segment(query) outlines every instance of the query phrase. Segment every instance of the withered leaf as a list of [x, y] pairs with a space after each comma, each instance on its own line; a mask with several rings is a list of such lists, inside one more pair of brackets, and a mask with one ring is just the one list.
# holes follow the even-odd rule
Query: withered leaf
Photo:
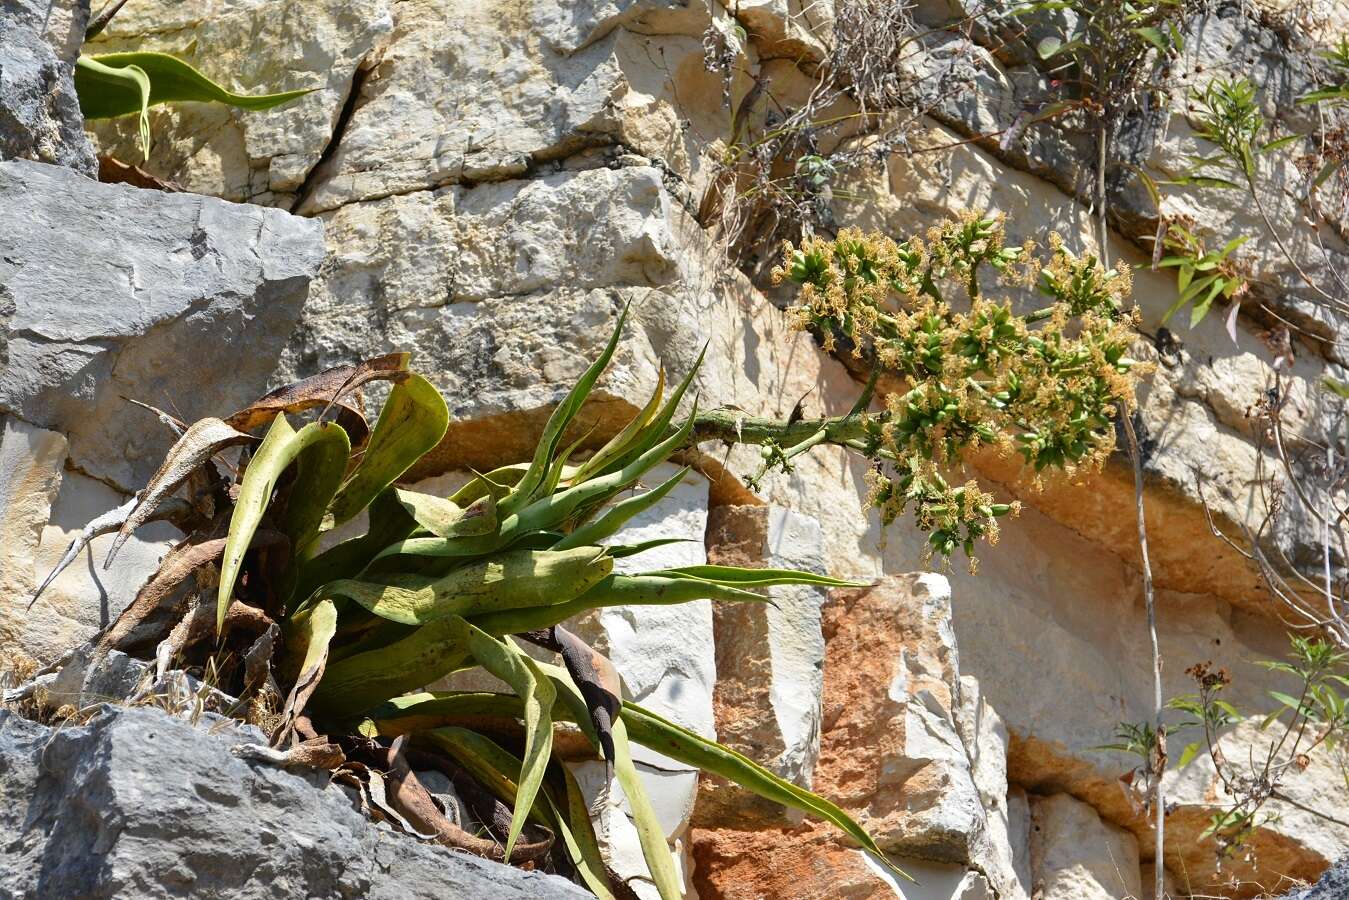
[[[377, 357], [355, 365], [339, 366], [274, 390], [260, 398], [252, 404], [226, 418], [227, 423], [242, 431], [251, 431], [270, 422], [280, 413], [292, 413], [319, 406], [337, 405], [343, 396], [374, 380], [395, 380], [407, 374], [410, 354], [402, 352]], [[355, 415], [360, 415], [349, 407], [343, 407]], [[360, 443], [353, 433], [352, 444]]]
[[[91, 520], [73, 539], [60, 559], [30, 597], [28, 607], [29, 609], [56, 579], [79, 555], [94, 538], [116, 531], [121, 528], [138, 503], [135, 497], [125, 503]], [[167, 498], [145, 521], [169, 521], [178, 524], [192, 516], [194, 511], [186, 501], [176, 498]]]
[[144, 489], [138, 493], [134, 507], [123, 522], [104, 562], [104, 569], [109, 568], [116, 554], [137, 528], [148, 520], [161, 503], [170, 495], [200, 466], [223, 448], [255, 440], [251, 436], [232, 427], [220, 419], [207, 417], [191, 425], [172, 447], [163, 463]]

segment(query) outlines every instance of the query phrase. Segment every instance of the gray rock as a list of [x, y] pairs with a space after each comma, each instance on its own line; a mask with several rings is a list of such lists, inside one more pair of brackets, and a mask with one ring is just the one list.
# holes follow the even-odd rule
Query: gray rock
[[197, 727], [154, 708], [107, 708], [84, 726], [52, 728], [0, 711], [0, 812], [0, 896], [19, 898], [71, 897], [386, 898], [582, 898], [590, 895], [560, 878], [519, 870], [429, 845], [375, 827], [354, 808], [347, 794], [320, 773], [295, 772], [243, 761], [230, 754], [232, 744], [260, 739], [257, 731], [214, 716]]
[[1345, 897], [1349, 897], [1349, 857], [1345, 857], [1329, 868], [1315, 884], [1282, 895], [1281, 900], [1341, 900]]
[[300, 313], [324, 253], [321, 224], [278, 211], [202, 197], [93, 183], [65, 169], [24, 161], [0, 162], [0, 294], [10, 298], [15, 310], [3, 321], [9, 362], [0, 378], [0, 410], [68, 436], [73, 464], [86, 473], [128, 491], [139, 488], [155, 470], [173, 436], [149, 415], [125, 402], [124, 396], [165, 408], [188, 421], [247, 403], [261, 392]]
[[69, 166], [93, 178], [97, 174], [97, 164], [75, 93], [73, 74], [89, 15], [89, 0], [6, 0], [0, 7], [0, 89], [0, 159], [32, 159]]

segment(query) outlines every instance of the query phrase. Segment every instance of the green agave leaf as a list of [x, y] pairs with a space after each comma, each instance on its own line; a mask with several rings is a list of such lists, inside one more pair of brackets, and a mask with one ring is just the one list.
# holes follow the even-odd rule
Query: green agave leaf
[[614, 900], [603, 859], [590, 817], [588, 805], [573, 774], [565, 765], [557, 764], [554, 769], [560, 772], [564, 786], [563, 797], [554, 799], [551, 791], [545, 790], [555, 819], [555, 830], [562, 838], [572, 862], [587, 887], [600, 900]]
[[[501, 800], [517, 808], [522, 806], [517, 800], [518, 787], [513, 773], [519, 773], [522, 764], [520, 759], [488, 738], [474, 731], [447, 725], [419, 736], [447, 754]], [[549, 821], [542, 810], [543, 804], [536, 804], [531, 808], [526, 808], [526, 815], [538, 823], [548, 825]]]
[[612, 558], [616, 559], [634, 556], [652, 549], [677, 543], [693, 542], [693, 539], [685, 538], [660, 538], [629, 545], [612, 545], [605, 548], [607, 552]]
[[1329, 391], [1342, 398], [1349, 399], [1349, 383], [1340, 382], [1333, 378], [1327, 376], [1323, 378], [1323, 386]]
[[810, 585], [830, 587], [866, 587], [869, 583], [849, 581], [797, 570], [765, 568], [761, 569], [711, 565], [696, 565], [684, 567], [660, 570], [644, 574], [663, 576], [695, 578], [724, 585], [761, 587], [779, 585]]
[[470, 659], [467, 624], [460, 617], [452, 616], [420, 626], [408, 636], [379, 647], [354, 654], [331, 663], [313, 698], [315, 708], [331, 716], [355, 715], [366, 711], [388, 699], [421, 687], [466, 665]]
[[345, 432], [336, 424], [315, 422], [295, 431], [283, 415], [278, 415], [248, 466], [240, 486], [238, 499], [231, 517], [226, 546], [222, 559], [217, 601], [217, 629], [222, 628], [225, 616], [244, 557], [270, 500], [279, 476], [299, 455], [312, 445], [326, 442], [332, 445], [320, 455], [337, 452], [340, 447], [350, 445]]
[[[629, 447], [606, 465], [602, 471], [608, 474], [626, 469], [636, 460], [646, 454], [665, 437], [679, 405], [704, 361], [706, 350], [705, 345], [699, 356], [664, 405], [659, 414], [652, 419], [635, 440], [631, 441]], [[687, 434], [690, 430], [676, 429]], [[677, 444], [671, 450], [680, 448]], [[690, 416], [689, 425], [694, 417]]]
[[495, 469], [485, 474], [474, 471], [475, 478], [450, 496], [450, 501], [464, 508], [480, 499], [490, 495], [498, 501], [507, 496], [527, 471], [528, 466], [524, 464], [514, 464]]
[[416, 530], [417, 523], [397, 499], [392, 488], [378, 494], [369, 507], [369, 525], [366, 534], [335, 545], [302, 564], [299, 581], [292, 597], [308, 598], [324, 583], [341, 578], [354, 577], [364, 570], [383, 548], [406, 538]]
[[525, 752], [517, 785], [517, 795], [505, 851], [508, 858], [533, 806], [543, 780], [551, 753], [553, 735], [551, 713], [556, 697], [552, 682], [539, 671], [533, 660], [512, 644], [509, 638], [497, 639], [468, 624], [468, 644], [474, 658], [489, 672], [509, 684], [523, 701], [523, 716], [525, 727]]
[[583, 463], [571, 477], [571, 484], [579, 484], [595, 474], [601, 472], [607, 464], [625, 451], [628, 447], [642, 432], [660, 407], [665, 387], [665, 373], [663, 367], [658, 373], [658, 382], [647, 403], [619, 433], [615, 435], [599, 450]]
[[556, 545], [555, 549], [565, 549], [576, 546], [596, 544], [612, 535], [631, 519], [653, 506], [670, 493], [691, 470], [686, 466], [665, 482], [654, 489], [616, 504], [599, 518], [573, 532]]
[[632, 460], [623, 468], [592, 479], [586, 482], [540, 499], [519, 512], [517, 520], [512, 523], [503, 523], [503, 534], [514, 530], [523, 532], [556, 528], [585, 506], [601, 503], [632, 484], [653, 467], [666, 460], [673, 452], [684, 444], [690, 434], [695, 416], [691, 416], [679, 429]]
[[510, 495], [502, 503], [503, 515], [516, 512], [534, 499], [547, 474], [563, 432], [583, 406], [599, 376], [608, 365], [616, 349], [629, 310], [626, 306], [619, 316], [613, 332], [602, 354], [586, 371], [551, 415], [538, 444], [534, 458]]
[[1304, 94], [1296, 99], [1296, 104], [1308, 104], [1331, 100], [1349, 100], [1349, 84], [1337, 87], [1321, 89]]
[[777, 776], [735, 751], [707, 739], [628, 701], [624, 701], [620, 721], [625, 723], [632, 740], [678, 761], [721, 776], [768, 800], [799, 810], [830, 822], [845, 832], [895, 874], [910, 881], [914, 879], [889, 861], [873, 839], [846, 813], [834, 804]]
[[387, 582], [340, 580], [321, 587], [323, 595], [348, 597], [380, 617], [404, 624], [417, 625], [452, 615], [472, 615], [503, 610], [561, 604], [581, 595], [611, 573], [614, 561], [598, 547], [591, 546], [559, 551], [515, 550], [470, 563], [439, 578], [405, 575], [388, 577]]
[[671, 852], [663, 830], [634, 764], [624, 719], [620, 717], [611, 724], [615, 751], [614, 774], [626, 797], [639, 838], [639, 842], [652, 879], [663, 900], [681, 900], [683, 894]]
[[74, 73], [76, 89], [82, 112], [86, 119], [100, 118], [91, 111], [119, 98], [126, 107], [119, 114], [139, 113], [138, 132], [143, 155], [148, 158], [150, 151], [150, 135], [148, 109], [152, 102], [152, 89], [149, 76], [143, 67], [133, 64], [118, 66], [109, 65], [96, 58], [81, 56], [77, 59]]
[[[235, 94], [213, 82], [190, 64], [164, 53], [137, 51], [80, 57], [77, 63], [75, 81], [81, 109], [86, 119], [108, 118], [142, 111], [145, 106], [175, 101], [217, 102], [254, 111], [266, 110], [310, 93], [312, 88], [260, 95]], [[148, 101], [126, 82], [116, 82], [106, 77], [105, 70], [123, 69], [134, 66], [147, 76], [149, 83]]]
[[323, 430], [327, 439], [314, 441], [302, 449], [295, 459], [296, 474], [286, 502], [282, 529], [292, 541], [292, 559], [296, 562], [308, 556], [317, 537], [328, 505], [341, 484], [349, 461], [351, 449], [349, 437], [341, 427], [335, 424]]
[[[606, 869], [590, 819], [588, 805], [574, 777], [565, 765], [555, 762], [551, 767], [563, 785], [561, 796], [546, 782], [540, 795], [545, 802], [535, 802], [529, 816], [548, 825], [561, 838], [571, 860], [586, 886], [601, 900], [614, 900]], [[431, 742], [446, 752], [503, 801], [518, 809], [517, 788], [513, 773], [520, 772], [524, 764], [518, 757], [477, 732], [444, 724], [425, 729]], [[508, 708], [504, 714], [519, 718], [522, 704], [518, 697], [496, 694], [482, 695], [496, 700], [489, 703], [498, 708], [504, 703]], [[390, 732], [374, 730], [368, 721], [361, 732], [371, 737]]]
[[449, 417], [445, 401], [431, 384], [417, 374], [409, 374], [392, 388], [360, 462], [342, 487], [331, 506], [335, 525], [354, 517], [423, 456], [438, 444], [446, 433]]
[[545, 628], [562, 622], [576, 614], [601, 607], [628, 605], [673, 605], [701, 599], [766, 603], [769, 599], [756, 593], [693, 578], [652, 575], [633, 575], [611, 574], [584, 593], [568, 602], [547, 607], [501, 611], [473, 617], [473, 624], [492, 634], [509, 634]]
[[282, 674], [293, 679], [293, 686], [285, 702], [283, 710], [284, 722], [283, 727], [287, 732], [323, 678], [337, 624], [337, 613], [332, 601], [324, 600], [290, 618], [286, 625], [284, 639], [287, 646], [287, 659], [300, 661], [298, 667]]
[[494, 532], [499, 526], [495, 498], [488, 494], [464, 508], [450, 500], [394, 487], [394, 495], [421, 527], [440, 537], [475, 536]]
[[[606, 869], [590, 820], [587, 804], [574, 777], [564, 765], [554, 764], [554, 771], [559, 772], [563, 787], [562, 797], [556, 797], [548, 784], [540, 794], [544, 802], [535, 802], [528, 816], [550, 827], [560, 836], [577, 871], [588, 888], [601, 900], [615, 900], [606, 875]], [[517, 800], [517, 786], [511, 773], [519, 772], [523, 764], [519, 758], [482, 735], [466, 729], [446, 727], [427, 733], [426, 739], [445, 752], [502, 800], [518, 810], [521, 805]]]

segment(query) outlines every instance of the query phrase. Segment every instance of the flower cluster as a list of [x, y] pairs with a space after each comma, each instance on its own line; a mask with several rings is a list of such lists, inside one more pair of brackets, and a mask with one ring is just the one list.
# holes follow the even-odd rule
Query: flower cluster
[[[958, 546], [973, 558], [973, 543], [980, 539], [997, 540], [996, 518], [1014, 509], [997, 503], [973, 481], [954, 488], [946, 480], [968, 451], [982, 447], [1017, 453], [1038, 472], [1050, 468], [1069, 472], [1098, 469], [1114, 447], [1113, 417], [1131, 406], [1140, 366], [1127, 356], [1136, 315], [1125, 307], [1132, 284], [1126, 268], [1108, 269], [1092, 256], [1075, 256], [1053, 235], [1044, 259], [1037, 258], [1035, 244], [1007, 247], [1002, 219], [966, 213], [905, 242], [846, 228], [833, 240], [809, 239], [798, 248], [788, 244], [774, 278], [800, 285], [793, 324], [819, 334], [827, 349], [842, 335], [875, 366], [899, 377], [905, 389], [886, 396], [885, 411], [868, 419], [865, 451], [875, 461], [870, 498], [887, 523], [912, 506], [919, 526], [930, 533], [931, 551], [949, 557]], [[979, 278], [987, 267], [1001, 285], [1037, 286], [1051, 303], [1026, 315], [1016, 313], [1010, 300], [986, 298]]]

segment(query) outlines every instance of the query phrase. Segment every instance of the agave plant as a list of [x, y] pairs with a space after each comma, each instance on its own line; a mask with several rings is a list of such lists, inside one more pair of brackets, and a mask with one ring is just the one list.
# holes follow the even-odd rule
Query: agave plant
[[[665, 899], [681, 896], [674, 864], [633, 760], [632, 743], [724, 777], [763, 797], [832, 822], [892, 869], [873, 839], [839, 807], [775, 775], [747, 758], [623, 698], [620, 677], [609, 661], [562, 625], [578, 613], [613, 605], [674, 604], [700, 599], [768, 603], [754, 588], [785, 584], [846, 586], [851, 583], [807, 572], [705, 565], [619, 574], [614, 561], [667, 541], [630, 545], [614, 542], [624, 523], [668, 495], [688, 469], [643, 492], [632, 492], [651, 471], [689, 443], [695, 416], [674, 422], [697, 366], [665, 397], [663, 377], [650, 400], [626, 427], [586, 459], [573, 461], [581, 442], [563, 439], [616, 348], [626, 311], [603, 352], [551, 415], [531, 460], [480, 474], [449, 497], [411, 491], [397, 483], [447, 433], [448, 411], [442, 396], [398, 354], [335, 370], [281, 389], [225, 419], [205, 419], [187, 427], [148, 486], [116, 515], [90, 526], [85, 535], [119, 529], [106, 565], [136, 527], [172, 507], [169, 497], [187, 485], [200, 525], [168, 558], [134, 603], [98, 641], [94, 660], [144, 624], [176, 584], [196, 569], [199, 587], [219, 568], [213, 599], [162, 642], [160, 656], [183, 651], [194, 620], [216, 635], [212, 652], [221, 659], [235, 631], [261, 635], [240, 645], [245, 693], [275, 681], [280, 687], [267, 721], [274, 747], [292, 755], [319, 746], [376, 759], [380, 766], [346, 762], [342, 778], [395, 780], [370, 807], [416, 833], [511, 861], [553, 853], [599, 897], [614, 897], [580, 789], [554, 751], [555, 736], [606, 762], [629, 802], [653, 883]], [[463, 833], [441, 816], [410, 770], [409, 757], [451, 768], [469, 790], [494, 794], [504, 847]], [[453, 671], [482, 668], [509, 686], [511, 693], [422, 690]], [[372, 430], [348, 399], [362, 384], [379, 378], [392, 386]], [[211, 462], [224, 448], [245, 445], [242, 473], [229, 485]], [[364, 534], [337, 543], [324, 536], [364, 512], [369, 518]], [[561, 665], [540, 660], [522, 650], [521, 640], [555, 652]]]
[[[188, 63], [171, 55], [152, 51], [134, 51], [79, 57], [76, 62], [74, 80], [82, 114], [87, 121], [139, 114], [139, 136], [143, 155], [148, 158], [150, 150], [149, 106], [182, 101], [213, 102], [255, 111], [270, 109], [310, 93], [309, 89], [257, 95], [238, 94], [225, 89]], [[99, 36], [128, 0], [112, 0], [90, 23], [85, 34], [86, 42]]]
[[213, 81], [187, 62], [167, 54], [148, 51], [137, 51], [78, 57], [75, 68], [75, 86], [84, 119], [93, 120], [135, 114], [139, 115], [139, 136], [143, 154], [148, 158], [150, 148], [149, 107], [161, 103], [183, 101], [214, 102], [254, 111], [270, 109], [310, 93], [309, 89], [257, 95], [232, 93]]

